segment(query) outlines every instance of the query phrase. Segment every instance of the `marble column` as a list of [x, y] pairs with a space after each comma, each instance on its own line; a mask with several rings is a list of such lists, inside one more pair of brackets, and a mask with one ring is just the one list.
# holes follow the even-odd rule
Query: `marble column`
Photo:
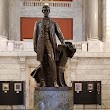
[[0, 0], [0, 35], [3, 36], [8, 37], [9, 31], [9, 7], [8, 3], [9, 5], [9, 0]]
[[105, 20], [106, 24], [105, 28], [106, 27], [105, 33], [106, 31], [106, 41], [109, 42], [110, 42], [110, 0], [106, 0], [106, 22]]
[[85, 19], [86, 25], [86, 35], [87, 39], [98, 39], [98, 0], [86, 0], [86, 15], [85, 13], [86, 19], [85, 17], [86, 21]]

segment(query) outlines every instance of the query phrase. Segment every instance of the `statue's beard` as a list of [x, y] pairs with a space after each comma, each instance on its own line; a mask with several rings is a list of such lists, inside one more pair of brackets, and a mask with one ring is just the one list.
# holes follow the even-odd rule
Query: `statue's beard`
[[44, 17], [48, 18], [49, 17], [49, 13], [44, 13]]

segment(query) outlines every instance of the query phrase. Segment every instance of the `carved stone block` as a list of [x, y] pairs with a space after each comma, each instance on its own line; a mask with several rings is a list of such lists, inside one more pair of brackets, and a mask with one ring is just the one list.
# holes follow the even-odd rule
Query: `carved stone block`
[[34, 110], [68, 110], [72, 107], [73, 101], [73, 97], [72, 88], [64, 87], [55, 88], [53, 87], [39, 87], [41, 88], [37, 88], [35, 89], [34, 100]]

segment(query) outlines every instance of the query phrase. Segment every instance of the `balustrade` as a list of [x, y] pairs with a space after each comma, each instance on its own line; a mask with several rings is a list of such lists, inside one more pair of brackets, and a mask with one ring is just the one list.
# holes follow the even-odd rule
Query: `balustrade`
[[[62, 1], [63, 2], [59, 1], [60, 2], [56, 1], [48, 1], [49, 5], [52, 7], [70, 7], [71, 8], [72, 6], [72, 2], [68, 2], [64, 1], [66, 2]], [[43, 6], [46, 1], [32, 1], [28, 0], [30, 1], [26, 0], [25, 1], [23, 0], [21, 1], [22, 3], [21, 2], [22, 6], [26, 6], [24, 7], [29, 6]]]
[[14, 44], [14, 49], [15, 51], [19, 51], [23, 50], [23, 42], [21, 41], [15, 41]]

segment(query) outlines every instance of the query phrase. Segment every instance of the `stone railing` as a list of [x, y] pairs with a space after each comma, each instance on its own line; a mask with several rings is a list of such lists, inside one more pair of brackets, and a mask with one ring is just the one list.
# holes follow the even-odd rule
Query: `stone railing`
[[[1, 40], [0, 41], [0, 51], [34, 51], [33, 46], [33, 40], [31, 39], [24, 39], [23, 41], [19, 41], [9, 40], [3, 40], [5, 41]], [[72, 42], [74, 44], [77, 50], [77, 51], [81, 52], [79, 51], [83, 51], [87, 52], [87, 42], [84, 43], [80, 42], [76, 42], [76, 43], [72, 41], [69, 42]], [[59, 40], [57, 43], [60, 44]]]
[[[15, 51], [22, 51], [25, 48], [23, 47], [23, 42], [22, 41], [15, 41], [15, 42], [13, 42], [14, 49]], [[8, 43], [8, 44], [10, 44]], [[9, 45], [8, 46], [9, 46]]]
[[[73, 45], [75, 45], [77, 52], [110, 52], [110, 45], [109, 45], [110, 43], [107, 42], [105, 43], [102, 42], [97, 40], [93, 41], [87, 41], [77, 42], [73, 42], [73, 40], [66, 40], [73, 43]], [[0, 40], [0, 51], [23, 51], [32, 52], [34, 51], [33, 46], [33, 39], [23, 39], [23, 41], [16, 41], [4, 39]], [[61, 42], [57, 41], [58, 44], [61, 44], [59, 43]]]
[[[23, 39], [23, 41], [6, 40], [8, 39], [1, 37], [0, 37], [0, 51], [34, 51], [33, 44], [33, 39]], [[87, 42], [73, 42], [73, 40], [66, 40], [73, 43], [73, 46], [74, 44], [77, 50], [77, 51], [81, 52], [79, 51], [87, 52]], [[58, 40], [57, 42], [59, 46], [60, 42], [60, 41]]]
[[68, 2], [64, 1], [66, 2], [61, 1], [63, 2], [59, 1], [42, 1], [28, 0], [21, 0], [21, 6], [26, 6], [24, 7], [29, 6], [43, 6], [45, 2], [46, 4], [48, 2], [51, 8], [52, 7], [64, 7], [71, 8], [72, 6], [72, 2]]
[[2, 41], [4, 40], [0, 40], [0, 51], [33, 51], [33, 43], [32, 39], [24, 39], [23, 41], [19, 41], [7, 40]]

